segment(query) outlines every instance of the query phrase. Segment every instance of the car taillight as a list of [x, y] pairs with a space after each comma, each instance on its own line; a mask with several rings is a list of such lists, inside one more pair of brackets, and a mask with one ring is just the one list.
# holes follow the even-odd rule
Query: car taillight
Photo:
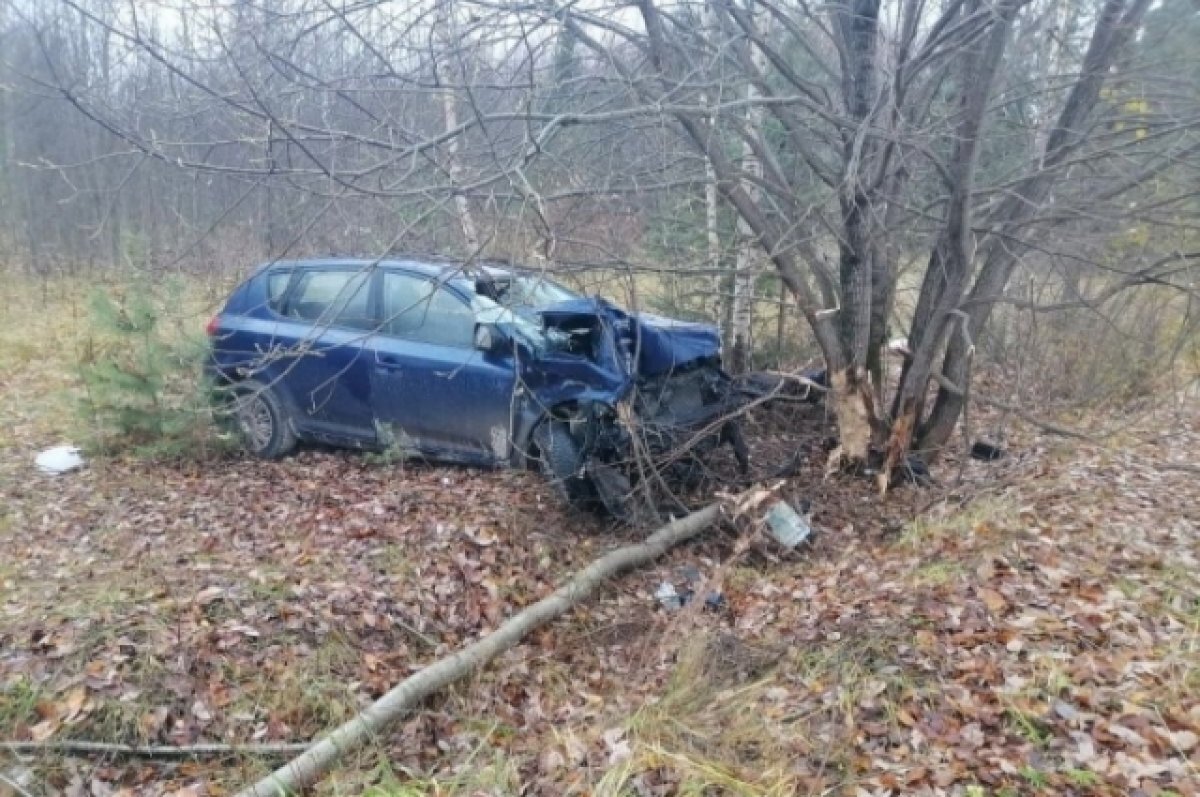
[[205, 327], [205, 332], [207, 336], [214, 337], [217, 333], [219, 329], [220, 319], [219, 315], [213, 315], [207, 323]]

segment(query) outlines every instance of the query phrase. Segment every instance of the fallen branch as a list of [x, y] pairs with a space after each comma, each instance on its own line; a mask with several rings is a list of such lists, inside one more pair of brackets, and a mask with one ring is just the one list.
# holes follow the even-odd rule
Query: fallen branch
[[[1094, 435], [1037, 418], [1020, 407], [997, 400], [989, 397], [976, 395], [973, 399], [982, 404], [1014, 415], [1029, 424], [1047, 433], [1058, 436], [1089, 441], [1097, 443], [1098, 438]], [[942, 374], [935, 374], [933, 378], [938, 385], [953, 394], [966, 399], [968, 393]]]
[[57, 752], [64, 753], [101, 754], [134, 757], [156, 758], [201, 757], [232, 755], [246, 755], [269, 756], [293, 755], [308, 748], [310, 743], [272, 743], [239, 745], [235, 744], [201, 744], [176, 746], [160, 745], [134, 745], [76, 740], [50, 740], [41, 742], [11, 741], [0, 741], [0, 749], [15, 753]]
[[24, 788], [22, 784], [15, 779], [8, 777], [5, 773], [0, 773], [0, 786], [4, 786], [12, 790], [19, 797], [34, 797], [31, 793]]
[[455, 653], [424, 668], [403, 681], [358, 715], [333, 731], [302, 754], [251, 786], [239, 792], [235, 797], [271, 797], [298, 792], [312, 785], [323, 776], [346, 754], [359, 748], [435, 692], [460, 679], [515, 645], [531, 632], [568, 611], [588, 597], [605, 581], [622, 572], [652, 561], [674, 546], [696, 536], [714, 523], [719, 514], [719, 505], [713, 504], [662, 527], [641, 543], [620, 548], [605, 555], [574, 575], [567, 583], [552, 594], [516, 614], [490, 634]]

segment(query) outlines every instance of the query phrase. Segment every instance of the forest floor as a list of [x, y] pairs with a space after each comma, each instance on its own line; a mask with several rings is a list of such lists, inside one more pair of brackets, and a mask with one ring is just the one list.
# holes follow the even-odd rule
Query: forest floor
[[[932, 488], [901, 487], [882, 503], [861, 479], [824, 477], [817, 422], [761, 412], [750, 422], [760, 466], [797, 447], [808, 454], [780, 494], [814, 503], [814, 542], [784, 556], [751, 524], [717, 530], [611, 585], [598, 599], [542, 630], [345, 761], [317, 790], [328, 795], [623, 794], [857, 795], [1200, 794], [1200, 494], [1197, 484], [1200, 406], [1182, 398], [1113, 422], [1091, 417], [1092, 440], [1068, 440], [1018, 426], [1009, 437], [1009, 456], [994, 464], [948, 459]], [[360, 454], [311, 450], [272, 464], [226, 454], [165, 464], [136, 459], [94, 460], [82, 471], [56, 477], [37, 473], [32, 457], [70, 433], [65, 416], [81, 317], [29, 301], [0, 338], [0, 742], [78, 740], [170, 745], [309, 741], [423, 665], [482, 635], [605, 551], [640, 536], [567, 511], [532, 473], [378, 463]], [[277, 760], [250, 753], [168, 761], [0, 749], [0, 795], [223, 795], [263, 775]], [[725, 598], [717, 610], [664, 611], [653, 597], [659, 584], [697, 579]]]

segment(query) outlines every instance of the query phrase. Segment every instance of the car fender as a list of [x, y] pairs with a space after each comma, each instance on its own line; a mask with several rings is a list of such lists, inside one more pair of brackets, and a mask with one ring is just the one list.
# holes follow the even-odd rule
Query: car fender
[[512, 459], [515, 466], [522, 467], [529, 464], [533, 436], [537, 428], [549, 419], [583, 419], [595, 415], [597, 411], [614, 413], [622, 395], [614, 391], [591, 388], [581, 383], [565, 383], [552, 390], [533, 392], [525, 387], [520, 387], [514, 404], [512, 446]]

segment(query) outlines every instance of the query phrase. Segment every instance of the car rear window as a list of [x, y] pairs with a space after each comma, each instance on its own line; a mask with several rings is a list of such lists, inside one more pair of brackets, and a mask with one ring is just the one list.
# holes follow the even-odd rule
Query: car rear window
[[301, 274], [295, 288], [288, 298], [285, 314], [290, 317], [303, 320], [359, 329], [373, 329], [375, 324], [369, 313], [369, 275], [366, 271], [331, 270], [327, 271], [308, 271]]

